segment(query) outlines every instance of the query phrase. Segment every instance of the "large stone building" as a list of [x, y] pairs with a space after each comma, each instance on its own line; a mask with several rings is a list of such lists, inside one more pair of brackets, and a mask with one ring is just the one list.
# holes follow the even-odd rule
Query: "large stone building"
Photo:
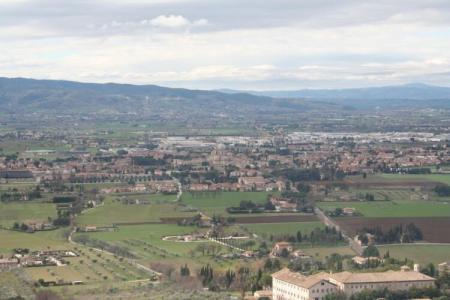
[[407, 290], [414, 287], [419, 288], [434, 286], [435, 279], [415, 271], [392, 271], [373, 273], [357, 273], [345, 272], [330, 274], [324, 272], [309, 276], [305, 276], [299, 273], [293, 272], [286, 268], [272, 274], [273, 282], [273, 300], [324, 300], [326, 295], [339, 292], [343, 292], [347, 295], [351, 295], [366, 290], [382, 289], [386, 288], [390, 290]]

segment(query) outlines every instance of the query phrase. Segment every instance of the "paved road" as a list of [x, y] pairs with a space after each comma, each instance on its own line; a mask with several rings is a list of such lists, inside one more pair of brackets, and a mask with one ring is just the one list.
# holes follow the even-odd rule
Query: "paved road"
[[354, 241], [353, 238], [346, 234], [340, 227], [337, 223], [327, 216], [326, 215], [323, 211], [318, 208], [315, 208], [315, 212], [317, 216], [326, 226], [330, 227], [334, 227], [337, 231], [341, 232], [342, 235], [349, 243], [350, 248], [354, 251], [359, 255], [362, 255], [364, 249], [363, 248], [360, 244]]

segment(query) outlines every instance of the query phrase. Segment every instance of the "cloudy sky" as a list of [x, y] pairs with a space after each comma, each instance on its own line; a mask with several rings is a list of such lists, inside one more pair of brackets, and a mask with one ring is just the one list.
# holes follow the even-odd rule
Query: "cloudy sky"
[[442, 0], [221, 0], [0, 0], [0, 76], [74, 80], [89, 82], [117, 82], [208, 89], [224, 88], [265, 90], [274, 89], [326, 88], [373, 86], [419, 82], [450, 86], [450, 0]]

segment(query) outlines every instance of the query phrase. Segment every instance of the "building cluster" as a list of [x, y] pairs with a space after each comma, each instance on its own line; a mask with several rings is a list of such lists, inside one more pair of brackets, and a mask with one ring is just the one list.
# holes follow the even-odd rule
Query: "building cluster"
[[[80, 145], [73, 143], [71, 150], [60, 151], [56, 154], [62, 158], [55, 161], [40, 159], [50, 155], [55, 155], [54, 150], [25, 151], [15, 158], [4, 155], [0, 157], [0, 180], [28, 179], [41, 182], [60, 180], [75, 183], [122, 182], [130, 185], [103, 190], [105, 193], [126, 192], [177, 193], [180, 184], [174, 178], [182, 178], [182, 184], [188, 191], [284, 191], [290, 183], [276, 171], [289, 169], [320, 170], [319, 179], [332, 179], [350, 174], [366, 174], [374, 172], [402, 172], [406, 173], [432, 165], [444, 165], [450, 161], [450, 151], [447, 147], [447, 136], [428, 133], [381, 133], [365, 134], [309, 133], [290, 133], [292, 134], [268, 135], [251, 137], [241, 136], [168, 137], [163, 135], [147, 136], [145, 141], [138, 140], [128, 144], [117, 141], [84, 141], [84, 150], [80, 150]], [[91, 145], [96, 147], [94, 151], [87, 151]]]
[[286, 268], [273, 274], [272, 292], [274, 300], [324, 300], [327, 295], [334, 294], [343, 293], [349, 296], [367, 290], [379, 290], [386, 289], [394, 291], [407, 290], [414, 288], [422, 288], [433, 287], [435, 283], [435, 279], [421, 273], [416, 270], [389, 271], [383, 272], [361, 273], [353, 273], [348, 271], [337, 273], [327, 273], [323, 272], [308, 276], [293, 272]]
[[27, 249], [15, 249], [15, 253], [12, 257], [4, 258], [0, 258], [0, 270], [10, 270], [15, 268], [24, 267], [35, 267], [58, 266], [62, 266], [66, 265], [65, 258], [74, 257], [78, 257], [78, 254], [71, 250], [49, 250], [35, 251], [31, 252]]

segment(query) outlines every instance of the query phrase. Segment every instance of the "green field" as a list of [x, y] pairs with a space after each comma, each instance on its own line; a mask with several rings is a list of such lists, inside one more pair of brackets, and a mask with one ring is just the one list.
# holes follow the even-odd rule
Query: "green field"
[[28, 277], [22, 269], [18, 269], [8, 272], [0, 272], [0, 299], [35, 299], [34, 294], [33, 288], [28, 281]]
[[[25, 271], [31, 279], [36, 281], [41, 278], [45, 280], [59, 280], [70, 281], [81, 280], [88, 283], [105, 281], [104, 276], [111, 280], [133, 280], [145, 278], [146, 275], [125, 261], [121, 262], [110, 254], [102, 253], [99, 257], [99, 253], [91, 250], [85, 247], [77, 247], [76, 252], [81, 255], [79, 257], [67, 258], [70, 264], [66, 266], [58, 266], [26, 268]], [[5, 230], [0, 230], [0, 254], [11, 255], [13, 248], [27, 248], [33, 250], [37, 250], [58, 249], [62, 250], [69, 249], [74, 249], [73, 245], [68, 243], [63, 233], [63, 229], [51, 231], [37, 232], [32, 234]]]
[[380, 177], [385, 179], [394, 180], [417, 180], [432, 181], [439, 182], [450, 185], [450, 174], [416, 174], [418, 175], [412, 174], [381, 174]]
[[347, 246], [339, 246], [323, 247], [319, 247], [311, 246], [313, 247], [304, 246], [299, 248], [306, 253], [305, 254], [309, 255], [319, 260], [323, 260], [328, 256], [329, 256], [334, 253], [339, 254], [344, 256], [345, 255], [354, 256], [356, 255], [354, 251], [352, 250]]
[[[210, 262], [211, 257], [196, 257], [195, 259], [191, 256], [191, 252], [200, 244], [207, 244], [210, 242], [183, 242], [165, 241], [161, 239], [165, 236], [190, 234], [202, 230], [196, 227], [186, 226], [180, 226], [172, 224], [153, 224], [149, 225], [137, 225], [119, 226], [119, 230], [114, 232], [100, 232], [88, 233], [89, 238], [105, 241], [111, 244], [125, 247], [135, 254], [142, 263], [147, 264], [152, 262], [157, 263], [161, 262], [180, 265], [185, 263], [194, 264], [201, 262]], [[77, 233], [77, 235], [87, 235], [84, 233]]]
[[251, 201], [258, 204], [262, 204], [265, 203], [269, 194], [273, 194], [275, 193], [263, 192], [219, 192], [215, 193], [213, 192], [209, 192], [201, 193], [196, 192], [192, 193], [184, 193], [182, 197], [182, 202], [189, 206], [199, 209], [202, 212], [209, 216], [216, 215], [228, 216], [229, 215], [225, 209], [229, 207], [239, 206], [240, 202], [244, 200]]
[[404, 201], [416, 199], [421, 201], [422, 197], [425, 193], [415, 191], [408, 189], [351, 189], [353, 194], [361, 196], [362, 197], [358, 198], [364, 200], [365, 193], [371, 194], [375, 197], [375, 201], [387, 201], [391, 200], [398, 201]]
[[69, 245], [63, 236], [63, 229], [48, 231], [43, 231], [32, 233], [26, 233], [14, 231], [0, 229], [0, 253], [9, 253], [15, 248], [27, 248], [31, 249], [40, 250], [46, 249], [49, 247], [53, 249], [66, 249]]
[[105, 205], [89, 210], [77, 217], [76, 222], [77, 225], [110, 225], [119, 223], [142, 222], [160, 222], [160, 218], [169, 217], [191, 217], [196, 213], [182, 211], [183, 208], [178, 206], [176, 203], [173, 203], [174, 195], [130, 195], [129, 198], [133, 199], [150, 200], [150, 204], [144, 205], [126, 205], [114, 199], [109, 198], [105, 200]]
[[152, 224], [150, 225], [139, 225], [119, 226], [119, 230], [114, 232], [99, 232], [89, 233], [89, 237], [109, 242], [123, 242], [127, 240], [138, 240], [147, 242], [154, 246], [160, 247], [169, 251], [173, 254], [186, 254], [193, 244], [195, 246], [196, 243], [180, 243], [169, 241], [163, 241], [162, 237], [170, 235], [179, 235], [191, 233], [199, 230], [199, 228], [187, 226], [180, 226], [173, 224]]
[[450, 261], [450, 245], [422, 245], [409, 244], [405, 245], [395, 245], [377, 246], [383, 256], [386, 251], [389, 251], [391, 257], [395, 258], [400, 259], [408, 258], [414, 260], [414, 262], [424, 265], [431, 262], [435, 264], [438, 264], [445, 261]]
[[45, 140], [47, 141], [27, 140], [19, 140], [16, 139], [12, 140], [5, 140], [2, 144], [3, 153], [8, 154], [23, 153], [28, 150], [40, 150], [44, 149], [49, 150], [57, 150], [55, 151], [61, 150], [63, 151], [70, 150], [70, 146], [66, 144], [62, 144], [57, 141], [53, 141]]
[[297, 231], [301, 231], [303, 235], [304, 234], [308, 234], [316, 228], [324, 228], [324, 225], [320, 222], [300, 222], [296, 223], [283, 223], [261, 224], [251, 224], [241, 225], [247, 228], [249, 232], [253, 233], [260, 237], [265, 238], [271, 235], [296, 235]]
[[0, 203], [0, 225], [10, 227], [16, 222], [22, 222], [28, 220], [47, 220], [48, 217], [56, 218], [56, 209], [55, 205], [50, 203], [32, 202], [13, 202], [9, 203]]
[[36, 186], [36, 182], [35, 182], [31, 180], [27, 181], [16, 181], [5, 183], [0, 183], [0, 190], [2, 191], [6, 191], [11, 189], [24, 190], [29, 189]]
[[66, 259], [70, 263], [65, 266], [55, 266], [31, 268], [27, 268], [26, 271], [32, 279], [36, 281], [41, 278], [47, 281], [56, 281], [60, 280], [69, 281], [82, 281], [90, 284], [98, 282], [112, 281], [123, 281], [136, 280], [148, 278], [148, 274], [137, 269], [125, 261], [121, 261], [117, 258], [109, 254], [89, 251], [85, 248], [78, 248], [77, 252], [80, 256]]
[[377, 202], [321, 202], [316, 204], [325, 211], [330, 211], [338, 208], [350, 207], [354, 208], [365, 217], [450, 217], [450, 204], [444, 202], [426, 201], [381, 201]]

